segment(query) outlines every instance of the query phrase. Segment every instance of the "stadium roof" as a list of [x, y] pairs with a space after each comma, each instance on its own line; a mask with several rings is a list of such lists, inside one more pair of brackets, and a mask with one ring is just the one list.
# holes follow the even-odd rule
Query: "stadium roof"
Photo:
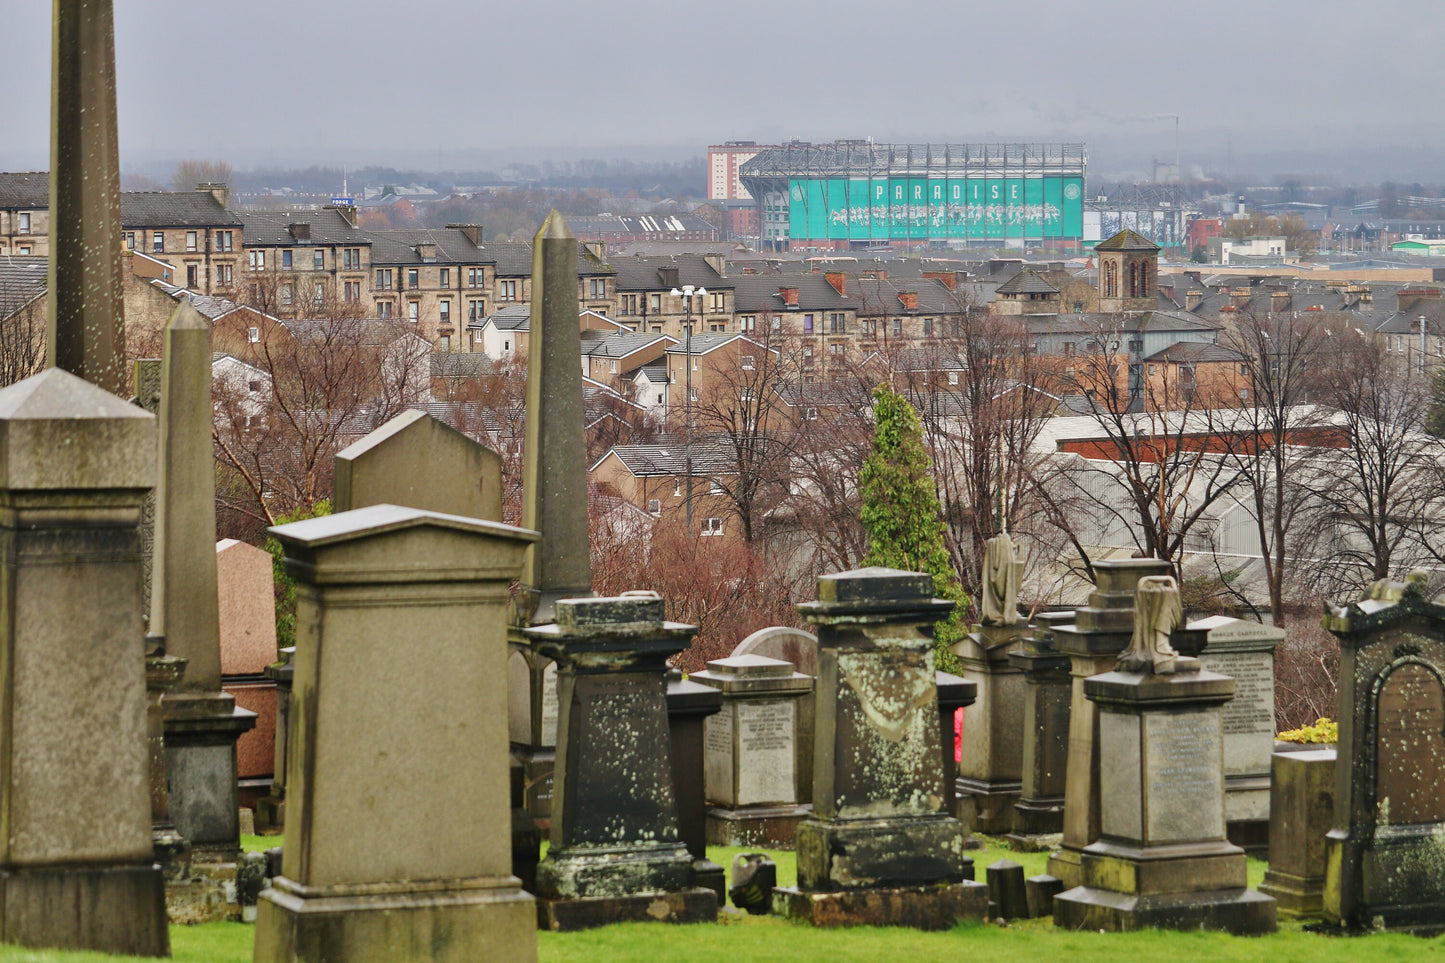
[[749, 178], [852, 175], [921, 176], [955, 173], [1000, 174], [1008, 172], [1066, 175], [1081, 175], [1087, 162], [1084, 143], [944, 144], [879, 144], [864, 140], [842, 140], [829, 144], [794, 143], [764, 150], [741, 166], [737, 175], [746, 183]]

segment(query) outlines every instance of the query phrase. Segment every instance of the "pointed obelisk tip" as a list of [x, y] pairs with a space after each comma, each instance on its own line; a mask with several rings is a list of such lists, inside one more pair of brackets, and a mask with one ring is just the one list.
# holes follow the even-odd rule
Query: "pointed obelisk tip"
[[211, 326], [208, 320], [196, 309], [188, 298], [183, 298], [171, 316], [166, 327], [171, 330], [202, 330], [209, 331]]
[[575, 235], [571, 232], [559, 211], [553, 208], [543, 223], [536, 236], [536, 240], [557, 239], [574, 239]]

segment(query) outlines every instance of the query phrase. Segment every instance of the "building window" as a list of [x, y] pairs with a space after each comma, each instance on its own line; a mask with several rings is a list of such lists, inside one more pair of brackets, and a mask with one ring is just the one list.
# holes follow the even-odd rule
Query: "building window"
[[445, 299], [438, 302], [439, 322], [444, 325], [451, 323], [450, 314], [450, 300]]
[[741, 365], [744, 370], [755, 370], [755, 355], [741, 355]]
[[726, 323], [710, 323], [708, 329], [710, 333], [723, 333], [726, 329]]
[[409, 301], [407, 305], [408, 315], [408, 320], [414, 323], [419, 320], [419, 314], [420, 302], [416, 301]]
[[467, 283], [469, 288], [479, 288], [484, 286], [484, 269], [472, 267], [467, 269]]
[[230, 287], [233, 281], [233, 266], [230, 264], [218, 264], [215, 267], [217, 285], [221, 287]]
[[835, 358], [840, 357], [844, 354], [844, 345], [837, 343], [829, 344], [829, 353], [835, 357]]
[[594, 299], [606, 297], [606, 278], [593, 278], [589, 280], [589, 297]]
[[698, 390], [695, 386], [688, 389], [689, 401], [695, 403], [698, 399]]
[[295, 288], [293, 283], [286, 283], [282, 286], [281, 293], [281, 301], [282, 305], [287, 307], [291, 306], [294, 300], [294, 296]]
[[812, 334], [814, 331], [814, 315], [810, 314], [805, 314], [803, 317], [803, 330], [804, 334]]
[[637, 295], [622, 295], [620, 298], [620, 313], [623, 315], [633, 315], [637, 313]]
[[438, 268], [438, 286], [442, 288], [449, 288], [449, 277], [450, 273], [449, 268]]
[[725, 292], [711, 292], [709, 296], [711, 303], [710, 311], [720, 312], [725, 310]]
[[419, 287], [419, 269], [415, 268], [407, 269], [407, 279], [406, 281], [408, 289], [414, 290]]
[[782, 318], [776, 316], [772, 318], [770, 327], [772, 332], [776, 333], [780, 333], [782, 329]]
[[502, 280], [499, 285], [499, 299], [505, 301], [513, 301], [517, 300], [517, 280]]
[[319, 281], [314, 283], [313, 290], [313, 304], [318, 307], [321, 306], [325, 299], [325, 286], [324, 282]]
[[253, 250], [248, 253], [248, 265], [251, 270], [263, 270], [265, 267], [265, 252], [262, 250]]
[[324, 251], [320, 249], [315, 249], [313, 252], [313, 270], [324, 270]]
[[723, 534], [723, 519], [720, 517], [709, 517], [702, 520], [701, 534], [709, 536]]
[[345, 270], [360, 270], [362, 266], [361, 252], [361, 248], [343, 248], [343, 265]]
[[751, 332], [756, 330], [756, 317], [752, 315], [743, 315], [739, 317], [740, 331], [745, 332]]
[[716, 495], [726, 494], [726, 489], [718, 479], [714, 478], [710, 480], [709, 494]]
[[189, 288], [194, 288], [198, 286], [198, 265], [191, 264], [186, 266], [186, 286]]
[[293, 251], [289, 249], [281, 250], [281, 266], [285, 269], [290, 269], [293, 265]]
[[924, 337], [932, 337], [934, 333], [934, 322], [932, 318], [923, 318], [922, 328]]
[[949, 384], [955, 386], [959, 384], [960, 379], [959, 372], [955, 371], [950, 371], [947, 376]]
[[393, 269], [377, 269], [376, 274], [376, 284], [375, 286], [377, 290], [391, 290], [393, 285]]
[[125, 245], [127, 250], [134, 251], [136, 248], [136, 232], [132, 231], [128, 231], [123, 234]]
[[649, 310], [655, 314], [661, 312], [661, 297], [660, 293], [654, 293], [649, 295]]
[[818, 410], [814, 407], [807, 407], [805, 410], [805, 420], [818, 420]]
[[18, 249], [18, 253], [23, 256], [27, 256], [32, 254], [32, 247], [29, 245], [21, 245]]
[[512, 344], [510, 340], [504, 340], [504, 351], [510, 352], [512, 348]]
[[255, 326], [248, 327], [248, 339], [250, 343], [258, 343], [260, 340], [260, 332], [259, 327]]
[[158, 253], [164, 252], [164, 233], [160, 231], [155, 231], [152, 237], [152, 251]]
[[188, 253], [197, 251], [198, 236], [196, 231], [187, 231], [185, 237], [185, 249]]
[[902, 332], [902, 326], [903, 322], [901, 318], [894, 318], [892, 324], [892, 334], [895, 336], [901, 336]]
[[362, 284], [357, 281], [348, 281], [344, 283], [344, 299], [348, 302], [357, 302], [360, 300]]
[[474, 321], [480, 320], [485, 316], [484, 305], [484, 301], [479, 299], [473, 299], [468, 301], [468, 312], [469, 320]]
[[846, 319], [844, 314], [835, 312], [829, 314], [830, 332], [840, 334], [846, 333]]
[[18, 216], [19, 223], [18, 232], [24, 234], [30, 233], [31, 229], [31, 214], [28, 212], [21, 212]]
[[376, 313], [378, 318], [384, 319], [388, 319], [392, 317], [393, 307], [391, 300], [378, 300], [376, 303]]
[[647, 509], [648, 513], [656, 516], [661, 514], [661, 499], [649, 499], [647, 502]]
[[227, 230], [216, 232], [216, 247], [218, 251], [229, 252], [233, 250], [233, 231]]

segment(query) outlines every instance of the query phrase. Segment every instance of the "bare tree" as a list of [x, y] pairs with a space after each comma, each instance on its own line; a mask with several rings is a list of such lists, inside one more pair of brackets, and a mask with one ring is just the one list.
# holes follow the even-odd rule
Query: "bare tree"
[[194, 191], [200, 183], [216, 183], [229, 184], [233, 174], [233, 169], [230, 163], [223, 160], [190, 159], [179, 161], [172, 175], [172, 186], [175, 191]]
[[0, 387], [13, 384], [38, 372], [44, 367], [46, 346], [46, 303], [44, 290], [34, 291], [28, 287], [8, 283], [0, 284]]

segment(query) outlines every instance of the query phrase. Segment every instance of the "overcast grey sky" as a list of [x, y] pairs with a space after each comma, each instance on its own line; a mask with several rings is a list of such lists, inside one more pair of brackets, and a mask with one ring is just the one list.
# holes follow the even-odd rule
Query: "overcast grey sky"
[[[453, 166], [555, 156], [687, 156], [721, 140], [860, 137], [917, 142], [1041, 139], [1082, 139], [1090, 145], [1092, 173], [1144, 168], [1150, 157], [1174, 154], [1172, 112], [1180, 115], [1184, 167], [1320, 171], [1378, 158], [1378, 177], [1422, 177], [1440, 168], [1445, 136], [1438, 80], [1445, 15], [1439, 0], [1252, 0], [1198, 3], [1095, 0], [971, 3], [829, 0], [617, 0], [598, 2], [440, 0], [319, 2], [308, 0], [116, 0], [121, 162], [133, 170], [189, 156], [222, 157], [243, 168], [259, 163]], [[50, 4], [41, 0], [0, 0], [0, 37], [6, 38], [6, 94], [0, 98], [0, 167], [15, 169], [48, 165]]]

